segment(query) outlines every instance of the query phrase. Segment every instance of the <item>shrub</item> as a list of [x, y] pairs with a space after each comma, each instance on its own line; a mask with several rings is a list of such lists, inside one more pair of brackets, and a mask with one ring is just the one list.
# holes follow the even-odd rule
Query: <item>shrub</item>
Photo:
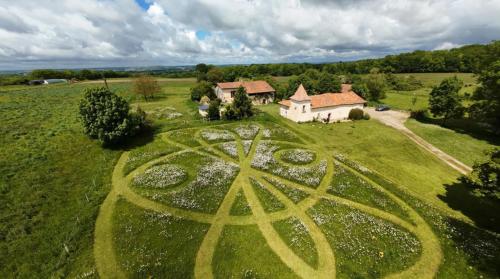
[[220, 99], [216, 99], [212, 101], [210, 101], [207, 113], [207, 116], [209, 120], [219, 120], [220, 118], [220, 112], [219, 108], [220, 104]]
[[223, 117], [226, 120], [235, 120], [237, 119], [237, 115], [235, 110], [234, 110], [233, 106], [229, 105], [227, 105], [224, 112]]
[[369, 114], [365, 112], [363, 116], [364, 121], [365, 120], [369, 120], [371, 118]]
[[196, 101], [200, 101], [203, 96], [207, 96], [208, 97], [212, 100], [216, 98], [216, 96], [212, 87], [212, 86], [209, 82], [203, 81], [199, 81], [194, 87], [190, 89], [191, 93], [191, 100]]
[[84, 133], [93, 139], [97, 139], [105, 145], [117, 143], [126, 137], [133, 135], [144, 127], [146, 115], [140, 108], [137, 113], [129, 113], [129, 104], [122, 98], [118, 96], [104, 87], [98, 87], [96, 88], [88, 88], [84, 90], [84, 98], [80, 101], [79, 108], [80, 118], [83, 124]]
[[355, 109], [350, 110], [348, 118], [352, 120], [359, 120], [363, 119], [364, 115], [364, 113], [362, 109], [355, 108]]

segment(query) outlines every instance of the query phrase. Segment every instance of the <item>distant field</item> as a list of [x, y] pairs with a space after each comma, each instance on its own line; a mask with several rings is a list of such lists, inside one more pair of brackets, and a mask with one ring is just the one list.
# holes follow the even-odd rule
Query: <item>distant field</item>
[[[396, 109], [407, 110], [422, 110], [428, 108], [428, 98], [433, 86], [437, 86], [443, 79], [456, 76], [464, 82], [464, 86], [460, 92], [463, 95], [468, 94], [472, 94], [477, 85], [476, 83], [476, 79], [473, 74], [463, 73], [415, 73], [411, 74], [395, 74], [401, 76], [412, 75], [423, 82], [424, 88], [413, 91], [397, 91], [391, 90], [386, 93], [387, 97], [383, 99], [379, 101]], [[415, 105], [411, 104], [414, 96], [418, 97]]]
[[422, 81], [426, 87], [431, 87], [439, 84], [443, 79], [451, 77], [456, 76], [460, 79], [466, 84], [474, 84], [476, 83], [476, 79], [473, 74], [469, 73], [399, 73], [401, 74], [396, 74], [394, 75], [401, 76], [407, 76], [411, 75]]

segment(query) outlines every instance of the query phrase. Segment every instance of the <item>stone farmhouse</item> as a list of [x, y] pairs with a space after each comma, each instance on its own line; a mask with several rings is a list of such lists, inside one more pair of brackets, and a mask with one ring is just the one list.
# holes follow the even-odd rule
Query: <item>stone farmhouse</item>
[[280, 115], [293, 121], [298, 122], [306, 122], [316, 120], [329, 123], [348, 119], [349, 112], [356, 108], [363, 109], [364, 105], [367, 102], [362, 98], [352, 91], [350, 84], [342, 84], [342, 89], [340, 93], [325, 93], [318, 95], [309, 96], [304, 88], [301, 84], [295, 93], [290, 99], [280, 101]]
[[214, 90], [218, 98], [222, 100], [223, 103], [232, 103], [235, 94], [238, 88], [242, 85], [246, 90], [247, 94], [254, 104], [265, 104], [273, 102], [275, 93], [275, 89], [269, 85], [266, 81], [258, 80], [260, 81], [244, 81], [232, 82], [218, 83]]

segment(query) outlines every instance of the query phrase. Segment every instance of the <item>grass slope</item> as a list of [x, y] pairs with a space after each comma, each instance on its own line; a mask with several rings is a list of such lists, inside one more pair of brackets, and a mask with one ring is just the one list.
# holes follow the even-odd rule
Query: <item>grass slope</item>
[[[103, 86], [102, 81], [89, 84], [59, 85], [34, 87], [22, 86], [0, 88], [0, 161], [0, 234], [0, 274], [7, 274], [11, 277], [24, 278], [36, 276], [40, 278], [61, 277], [96, 276], [96, 271], [92, 252], [94, 227], [99, 206], [106, 196], [110, 188], [112, 169], [122, 150], [102, 149], [100, 145], [84, 136], [78, 118], [78, 103], [85, 87]], [[141, 107], [148, 109], [162, 107], [167, 103], [183, 113], [183, 117], [172, 120], [160, 119], [155, 122], [157, 127], [165, 127], [169, 129], [192, 118], [197, 107], [186, 99], [190, 87], [194, 84], [194, 80], [169, 80], [161, 83], [164, 92], [152, 102], [139, 101]], [[128, 83], [111, 83], [109, 88], [130, 101], [136, 101], [129, 91], [132, 84]]]
[[85, 86], [34, 87], [23, 91], [12, 91], [0, 94], [0, 171], [0, 274], [16, 277], [32, 277], [35, 273], [38, 277], [65, 276], [83, 274], [93, 274], [95, 270], [92, 254], [94, 224], [98, 209], [110, 187], [110, 174], [120, 151], [102, 149], [98, 144], [83, 136], [77, 116], [77, 109], [82, 90]]
[[422, 123], [412, 119], [410, 119], [404, 124], [416, 134], [435, 146], [466, 164], [472, 166], [475, 161], [480, 160], [486, 157], [484, 151], [492, 149], [499, 146], [500, 140], [481, 140], [464, 133], [462, 133], [436, 125]]

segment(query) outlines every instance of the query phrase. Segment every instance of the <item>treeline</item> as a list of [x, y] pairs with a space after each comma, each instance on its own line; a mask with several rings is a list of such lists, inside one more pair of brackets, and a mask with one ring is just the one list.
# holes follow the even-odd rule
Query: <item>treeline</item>
[[303, 63], [262, 64], [223, 66], [218, 66], [198, 64], [194, 70], [166, 71], [168, 70], [137, 72], [105, 70], [35, 70], [27, 75], [8, 75], [0, 76], [0, 85], [25, 84], [30, 80], [35, 79], [59, 78], [85, 80], [92, 80], [104, 78], [131, 77], [142, 74], [146, 74], [161, 77], [181, 78], [190, 77], [196, 77], [200, 80], [209, 80], [234, 81], [240, 78], [254, 78], [268, 75], [273, 76], [298, 76], [312, 69], [336, 75], [361, 74], [368, 74], [374, 67], [383, 73], [421, 73], [456, 72], [479, 73], [482, 69], [500, 56], [500, 41], [494, 41], [485, 45], [470, 45], [448, 50], [424, 51], [417, 51], [395, 55], [389, 55], [383, 58], [375, 59], [367, 59], [355, 61], [318, 64]]
[[285, 76], [300, 75], [311, 69], [338, 75], [341, 74], [368, 74], [372, 69], [376, 68], [383, 73], [423, 73], [456, 72], [477, 73], [481, 71], [483, 65], [489, 64], [500, 56], [500, 41], [494, 41], [485, 45], [470, 45], [448, 50], [426, 51], [417, 51], [395, 55], [389, 55], [384, 58], [322, 64], [311, 64], [307, 63], [297, 64], [259, 64], [245, 65], [223, 66], [216, 67], [211, 65], [199, 64], [196, 68], [199, 80], [211, 80], [210, 71], [220, 70], [211, 76], [222, 77], [222, 81], [232, 81], [242, 78], [253, 78], [266, 75], [277, 76]]
[[91, 70], [87, 69], [79, 70], [64, 70], [42, 69], [36, 69], [27, 74], [0, 75], [0, 85], [15, 85], [28, 84], [30, 80], [55, 79], [82, 80], [96, 80], [106, 78], [121, 78], [134, 77], [142, 75], [147, 75], [160, 77], [177, 78], [196, 77], [195, 72], [191, 70], [179, 71], [126, 71], [104, 70]]

